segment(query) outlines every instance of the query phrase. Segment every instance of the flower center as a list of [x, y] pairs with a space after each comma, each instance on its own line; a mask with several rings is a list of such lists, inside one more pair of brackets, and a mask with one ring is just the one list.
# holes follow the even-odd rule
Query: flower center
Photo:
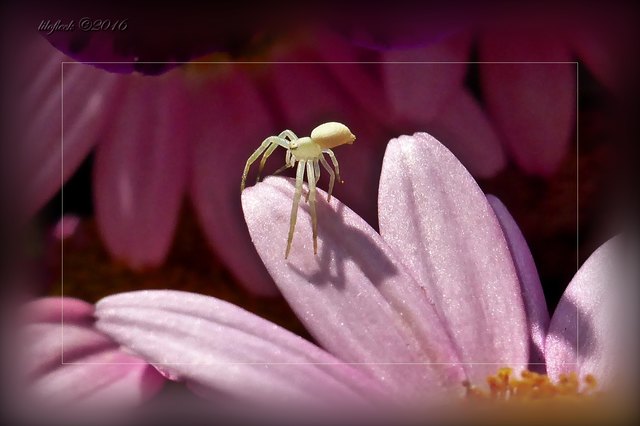
[[560, 399], [565, 401], [591, 399], [596, 397], [602, 393], [596, 391], [597, 383], [595, 376], [589, 374], [585, 376], [581, 382], [576, 373], [562, 374], [557, 382], [552, 382], [547, 375], [525, 370], [520, 374], [520, 378], [514, 377], [512, 368], [500, 368], [497, 374], [487, 377], [488, 390], [477, 388], [468, 382], [464, 383], [467, 398], [472, 401], [517, 401], [556, 400]]

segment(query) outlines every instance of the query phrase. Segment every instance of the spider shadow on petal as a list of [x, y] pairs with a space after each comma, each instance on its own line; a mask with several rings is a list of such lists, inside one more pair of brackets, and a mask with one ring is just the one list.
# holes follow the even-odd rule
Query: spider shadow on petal
[[[346, 262], [354, 262], [356, 266], [374, 286], [381, 285], [387, 278], [397, 274], [398, 270], [392, 259], [364, 232], [344, 222], [344, 205], [340, 203], [335, 211], [322, 195], [317, 201], [316, 205], [318, 220], [318, 237], [322, 242], [320, 253], [316, 256], [311, 253], [317, 260], [318, 269], [311, 273], [304, 271], [288, 262], [292, 271], [312, 284], [317, 285], [330, 285], [342, 290], [347, 285]], [[310, 214], [310, 207], [307, 203], [301, 202], [300, 207], [305, 214]]]

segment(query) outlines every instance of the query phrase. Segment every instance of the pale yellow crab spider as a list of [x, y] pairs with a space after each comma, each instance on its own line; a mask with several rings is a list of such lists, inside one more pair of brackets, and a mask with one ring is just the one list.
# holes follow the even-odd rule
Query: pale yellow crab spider
[[[310, 137], [298, 138], [291, 130], [285, 130], [277, 136], [272, 136], [265, 139], [260, 146], [247, 160], [242, 177], [241, 186], [241, 191], [244, 190], [247, 176], [250, 166], [262, 155], [258, 172], [258, 180], [268, 157], [280, 146], [286, 149], [285, 165], [275, 173], [292, 167], [298, 162], [296, 177], [295, 191], [290, 219], [290, 223], [285, 258], [287, 258], [290, 252], [304, 177], [306, 169], [308, 187], [307, 200], [310, 204], [312, 222], [313, 242], [314, 254], [317, 254], [316, 186], [320, 176], [320, 163], [330, 175], [329, 189], [327, 195], [327, 201], [331, 201], [331, 196], [336, 176], [341, 183], [338, 162], [331, 148], [346, 144], [352, 144], [356, 138], [345, 124], [334, 122], [327, 122], [316, 127], [311, 133]], [[329, 156], [333, 165], [335, 173], [324, 157], [324, 153]]]

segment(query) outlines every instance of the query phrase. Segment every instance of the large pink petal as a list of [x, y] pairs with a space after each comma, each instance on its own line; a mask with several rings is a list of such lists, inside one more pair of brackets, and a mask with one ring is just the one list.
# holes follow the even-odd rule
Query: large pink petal
[[242, 200], [245, 217], [254, 243], [269, 272], [297, 315], [321, 345], [345, 361], [360, 363], [362, 368], [384, 383], [394, 394], [407, 399], [441, 396], [446, 390], [461, 390], [460, 384], [464, 377], [451, 343], [424, 290], [405, 271], [393, 252], [366, 222], [338, 200], [327, 203], [324, 191], [318, 190], [318, 255], [313, 255], [311, 221], [308, 204], [301, 202], [291, 252], [288, 259], [284, 258], [294, 186], [290, 179], [269, 177], [264, 182], [244, 191]]
[[98, 141], [105, 124], [112, 114], [121, 89], [121, 80], [115, 75], [80, 63], [61, 63], [71, 60], [52, 47], [45, 39], [37, 36], [26, 45], [30, 56], [40, 58], [39, 62], [26, 65], [13, 65], [22, 72], [16, 78], [16, 85], [23, 88], [17, 95], [18, 101], [15, 140], [18, 163], [9, 165], [16, 168], [24, 193], [24, 213], [31, 215], [51, 198], [74, 172]]
[[484, 178], [492, 177], [502, 170], [506, 165], [506, 155], [495, 129], [476, 99], [466, 89], [458, 88], [449, 97], [432, 121], [423, 126], [426, 130], [440, 140], [445, 141], [447, 147], [469, 171], [473, 176]]
[[96, 218], [105, 244], [114, 257], [125, 261], [132, 267], [137, 269], [155, 266], [163, 261], [171, 244], [185, 187], [189, 139], [186, 94], [179, 69], [161, 76], [151, 77], [135, 75], [127, 76], [128, 86], [117, 116], [96, 152], [94, 196], [96, 208]]
[[[544, 363], [545, 340], [549, 324], [549, 315], [546, 302], [534, 260], [524, 237], [516, 222], [502, 202], [496, 196], [488, 195], [487, 198], [499, 221], [507, 241], [519, 279], [529, 329], [529, 360], [532, 365]], [[540, 365], [532, 368], [542, 370]]]
[[[18, 334], [20, 353], [15, 363], [20, 367], [20, 382], [18, 403], [27, 407], [37, 403], [43, 413], [49, 412], [63, 414], [70, 410], [74, 413], [95, 409], [102, 410], [135, 406], [149, 399], [159, 391], [164, 380], [160, 374], [143, 360], [121, 350], [113, 340], [92, 328], [87, 313], [89, 305], [74, 299], [64, 299], [64, 312], [70, 321], [60, 322], [62, 304], [60, 299], [45, 299], [28, 304], [22, 318], [30, 322], [22, 326]], [[51, 321], [57, 316], [57, 322]]]
[[461, 33], [425, 47], [403, 50], [391, 50], [384, 53], [381, 58], [385, 63], [383, 67], [383, 81], [390, 100], [393, 112], [398, 119], [407, 120], [421, 124], [434, 118], [450, 96], [461, 86], [468, 66], [464, 61], [468, 60], [468, 56], [470, 48], [470, 35], [466, 33]]
[[141, 291], [110, 296], [100, 301], [97, 306], [98, 328], [155, 364], [167, 375], [176, 380], [185, 380], [200, 392], [207, 394], [223, 393], [246, 400], [278, 404], [289, 403], [319, 404], [360, 401], [381, 394], [379, 385], [358, 370], [344, 363], [307, 341], [283, 329], [232, 304], [210, 297], [191, 293], [172, 291]]
[[[482, 63], [480, 71], [483, 95], [490, 113], [503, 136], [512, 155], [519, 166], [528, 173], [546, 176], [553, 173], [568, 154], [576, 124], [576, 65], [568, 63]], [[479, 41], [480, 60], [490, 62], [516, 61], [533, 62], [569, 62], [573, 60], [567, 46], [552, 36], [541, 36], [537, 33], [497, 32], [483, 35]]]
[[[193, 162], [190, 191], [200, 222], [215, 251], [243, 285], [258, 295], [275, 295], [277, 290], [261, 262], [251, 242], [243, 220], [240, 202], [240, 181], [245, 162], [266, 137], [276, 134], [285, 129], [277, 130], [271, 120], [270, 113], [247, 74], [239, 68], [209, 70], [216, 77], [198, 81], [197, 107], [193, 112], [194, 128], [199, 131], [194, 135]], [[273, 157], [279, 157], [276, 152]]]
[[[546, 358], [548, 374], [556, 380], [560, 373], [578, 372], [582, 378], [585, 374], [594, 374], [601, 386], [610, 386], [627, 373], [621, 356], [625, 350], [637, 350], [631, 346], [621, 347], [620, 332], [628, 326], [621, 318], [620, 303], [621, 291], [625, 290], [621, 284], [620, 263], [622, 256], [620, 236], [608, 241], [595, 251], [582, 265], [566, 289], [552, 317], [546, 342]], [[631, 361], [637, 363], [637, 357]]]
[[480, 384], [501, 365], [526, 365], [528, 361], [528, 336], [520, 286], [502, 230], [485, 196], [466, 169], [442, 144], [426, 133], [418, 133], [413, 136], [403, 136], [390, 142], [385, 155], [380, 185], [379, 206], [380, 227], [383, 238], [398, 254], [403, 263], [433, 301], [453, 340], [460, 358], [465, 364], [465, 371], [474, 383]]

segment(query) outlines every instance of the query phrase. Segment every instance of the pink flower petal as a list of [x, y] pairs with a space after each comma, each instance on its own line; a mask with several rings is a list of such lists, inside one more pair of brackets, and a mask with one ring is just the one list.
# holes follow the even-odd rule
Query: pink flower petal
[[242, 70], [235, 68], [217, 71], [224, 72], [198, 86], [197, 109], [193, 111], [195, 128], [202, 130], [194, 136], [193, 169], [190, 191], [200, 222], [215, 251], [242, 284], [257, 295], [275, 295], [277, 290], [261, 262], [251, 242], [243, 220], [240, 202], [240, 184], [242, 171], [247, 159], [266, 137], [280, 132], [271, 121], [270, 113], [253, 84]]
[[185, 187], [189, 136], [188, 131], [186, 96], [180, 72], [176, 70], [159, 77], [127, 76], [128, 88], [119, 108], [119, 114], [112, 122], [108, 133], [97, 149], [95, 163], [95, 195], [96, 219], [105, 244], [114, 257], [125, 261], [132, 267], [137, 269], [156, 266], [163, 261], [171, 244]]
[[[520, 283], [529, 330], [529, 363], [544, 363], [544, 356], [545, 340], [549, 324], [549, 315], [543, 291], [534, 260], [524, 237], [517, 224], [505, 206], [498, 198], [488, 194], [487, 198], [499, 221], [507, 241]], [[544, 370], [539, 367], [532, 366], [531, 369]]]
[[336, 80], [336, 88], [350, 99], [370, 117], [381, 122], [387, 121], [390, 106], [384, 91], [380, 86], [376, 64], [365, 64], [367, 58], [363, 55], [372, 53], [366, 49], [357, 49], [343, 37], [329, 31], [325, 31], [315, 28], [312, 47], [318, 60], [325, 63], [321, 65], [310, 65], [315, 68], [320, 66], [327, 69]]
[[393, 50], [386, 52], [382, 55], [382, 61], [387, 62], [383, 66], [383, 76], [385, 87], [391, 102], [393, 112], [397, 118], [414, 122], [421, 124], [434, 118], [443, 107], [450, 96], [457, 91], [462, 84], [468, 64], [464, 63], [454, 63], [468, 60], [470, 45], [470, 34], [462, 33], [425, 47], [406, 50]]
[[21, 82], [15, 83], [25, 89], [17, 95], [19, 100], [16, 132], [17, 172], [25, 189], [24, 210], [30, 216], [52, 197], [75, 171], [98, 141], [100, 133], [113, 112], [113, 108], [121, 90], [121, 82], [117, 76], [84, 64], [75, 63], [61, 64], [71, 60], [59, 52], [39, 36], [28, 45], [30, 55], [46, 58], [46, 64], [32, 70], [25, 67], [20, 69], [24, 74], [17, 77]]
[[[620, 291], [624, 290], [621, 286], [618, 263], [621, 258], [620, 236], [608, 241], [595, 251], [582, 265], [566, 289], [552, 317], [546, 342], [546, 357], [548, 374], [556, 380], [561, 373], [578, 372], [581, 378], [587, 374], [594, 374], [600, 385], [605, 387], [610, 386], [619, 378], [617, 374], [626, 374], [624, 366], [620, 362], [620, 356], [624, 350], [629, 350], [630, 346], [622, 348], [618, 339], [620, 331], [628, 325], [620, 321], [619, 304]], [[632, 361], [637, 363], [637, 357]]]
[[466, 89], [453, 89], [455, 93], [451, 94], [432, 121], [425, 125], [426, 130], [440, 140], [445, 141], [447, 147], [469, 171], [472, 175], [481, 178], [493, 177], [506, 166], [506, 156], [496, 131], [478, 102]]
[[380, 389], [376, 382], [305, 340], [232, 304], [210, 297], [191, 293], [172, 291], [141, 291], [110, 296], [97, 303], [98, 328], [152, 362], [174, 380], [185, 380], [201, 393], [221, 392], [246, 400], [275, 403], [303, 403], [307, 404], [356, 401], [379, 394]]
[[520, 286], [502, 230], [484, 195], [469, 173], [451, 153], [433, 137], [425, 133], [418, 133], [413, 136], [403, 136], [390, 142], [386, 151], [380, 185], [379, 206], [380, 228], [384, 240], [397, 252], [399, 257], [433, 302], [455, 344], [460, 359], [466, 363], [465, 371], [473, 383], [480, 384], [500, 366], [509, 365], [516, 367], [528, 361], [528, 336]]
[[619, 71], [615, 66], [621, 62], [616, 61], [616, 53], [620, 53], [618, 49], [620, 45], [611, 40], [611, 36], [601, 29], [594, 31], [594, 25], [587, 28], [577, 28], [570, 36], [570, 40], [571, 46], [576, 53], [578, 58], [598, 80], [608, 88], [617, 90], [621, 89]]
[[78, 299], [62, 297], [47, 297], [30, 302], [22, 307], [21, 312], [24, 321], [36, 323], [60, 323], [64, 320], [64, 324], [85, 324], [91, 321], [94, 309], [92, 305]]
[[53, 408], [62, 405], [69, 405], [84, 409], [90, 408], [133, 407], [141, 404], [157, 393], [165, 382], [160, 374], [143, 360], [125, 353], [118, 349], [103, 349], [70, 363], [66, 363], [43, 375], [33, 382], [32, 387], [34, 396]]
[[[483, 63], [480, 67], [483, 94], [490, 113], [499, 128], [516, 163], [527, 173], [545, 176], [553, 174], [568, 153], [575, 127], [576, 103], [576, 64], [533, 63], [513, 64]], [[506, 33], [495, 33], [484, 34], [479, 43], [481, 61], [568, 62], [573, 60], [567, 46], [560, 43], [554, 37], [510, 32]]]
[[17, 402], [25, 405], [24, 409], [36, 403], [42, 413], [75, 414], [91, 409], [104, 410], [135, 406], [149, 399], [159, 391], [164, 381], [161, 375], [143, 360], [122, 351], [114, 341], [93, 329], [88, 319], [93, 310], [90, 305], [75, 299], [64, 298], [65, 323], [60, 322], [62, 306], [61, 299], [48, 298], [35, 301], [26, 305], [19, 316], [28, 323], [21, 325], [16, 337], [20, 353], [12, 353], [20, 372], [18, 392], [23, 398]]
[[373, 375], [397, 396], [407, 399], [442, 396], [448, 390], [461, 390], [460, 384], [464, 377], [448, 337], [423, 288], [415, 283], [377, 233], [358, 216], [336, 199], [328, 205], [324, 191], [318, 190], [317, 214], [318, 218], [318, 255], [313, 255], [311, 222], [308, 204], [301, 202], [291, 252], [288, 259], [284, 258], [294, 186], [290, 179], [269, 177], [263, 182], [244, 191], [242, 199], [245, 217], [254, 243], [269, 272], [297, 315], [320, 344], [332, 353], [348, 362], [360, 363], [362, 369]]

